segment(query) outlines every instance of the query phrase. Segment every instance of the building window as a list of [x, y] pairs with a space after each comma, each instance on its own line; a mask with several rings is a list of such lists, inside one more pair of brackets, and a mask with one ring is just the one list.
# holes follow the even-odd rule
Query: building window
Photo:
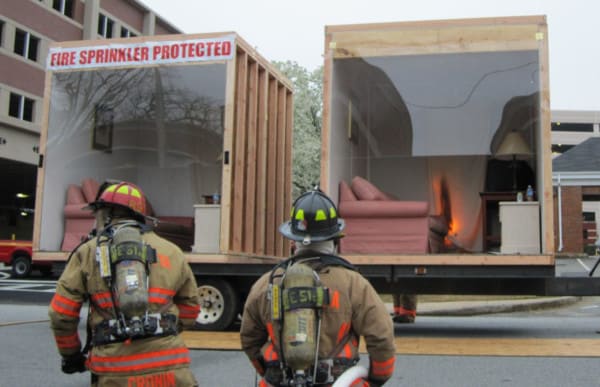
[[9, 116], [15, 117], [15, 118], [31, 122], [33, 122], [34, 100], [18, 94], [14, 93], [10, 93], [9, 104]]
[[1, 43], [3, 43], [4, 27], [5, 24], [3, 20], [0, 20], [0, 48], [3, 44]]
[[29, 59], [33, 61], [37, 61], [38, 53], [38, 48], [40, 39], [36, 37], [28, 32], [17, 28], [15, 32], [14, 49], [14, 53], [20, 55]]
[[103, 37], [106, 38], [112, 38], [113, 36], [113, 29], [114, 21], [105, 15], [100, 13], [99, 15], [98, 26], [98, 34]]
[[571, 123], [553, 122], [551, 125], [551, 130], [554, 131], [580, 132], [593, 132], [593, 124], [583, 123]]
[[52, 7], [59, 12], [70, 18], [73, 18], [73, 0], [53, 0]]
[[127, 28], [122, 26], [121, 28], [121, 32], [120, 36], [123, 38], [132, 37], [138, 36], [133, 32], [131, 31]]

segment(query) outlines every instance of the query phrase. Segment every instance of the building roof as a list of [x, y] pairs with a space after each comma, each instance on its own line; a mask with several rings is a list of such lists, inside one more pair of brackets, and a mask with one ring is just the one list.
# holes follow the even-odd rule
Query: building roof
[[552, 160], [552, 168], [554, 173], [559, 172], [580, 172], [584, 171], [591, 172], [600, 172], [600, 137], [590, 137], [585, 141], [563, 153]]

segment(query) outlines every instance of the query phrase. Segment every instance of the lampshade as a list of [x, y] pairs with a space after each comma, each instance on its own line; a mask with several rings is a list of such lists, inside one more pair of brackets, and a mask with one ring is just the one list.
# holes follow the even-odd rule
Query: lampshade
[[501, 143], [496, 152], [494, 156], [499, 157], [505, 156], [503, 157], [524, 156], [531, 155], [532, 153], [530, 148], [519, 132], [514, 131], [508, 133]]

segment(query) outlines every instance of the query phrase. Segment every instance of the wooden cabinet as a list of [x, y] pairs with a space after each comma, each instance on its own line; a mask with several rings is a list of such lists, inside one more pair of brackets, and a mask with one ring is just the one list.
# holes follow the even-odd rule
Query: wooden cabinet
[[482, 244], [483, 252], [499, 252], [501, 244], [501, 228], [499, 216], [499, 201], [516, 201], [516, 193], [512, 192], [481, 192], [480, 195], [481, 199], [482, 229]]

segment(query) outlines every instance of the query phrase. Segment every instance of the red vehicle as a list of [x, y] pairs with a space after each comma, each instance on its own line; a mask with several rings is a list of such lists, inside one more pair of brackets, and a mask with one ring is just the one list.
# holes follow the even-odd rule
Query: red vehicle
[[[34, 266], [32, 263], [32, 242], [23, 240], [0, 240], [0, 262], [12, 267], [12, 276], [15, 278], [25, 278], [29, 276]], [[50, 274], [51, 270], [51, 265], [41, 263], [43, 264], [36, 264], [35, 268], [40, 270], [44, 274]]]

